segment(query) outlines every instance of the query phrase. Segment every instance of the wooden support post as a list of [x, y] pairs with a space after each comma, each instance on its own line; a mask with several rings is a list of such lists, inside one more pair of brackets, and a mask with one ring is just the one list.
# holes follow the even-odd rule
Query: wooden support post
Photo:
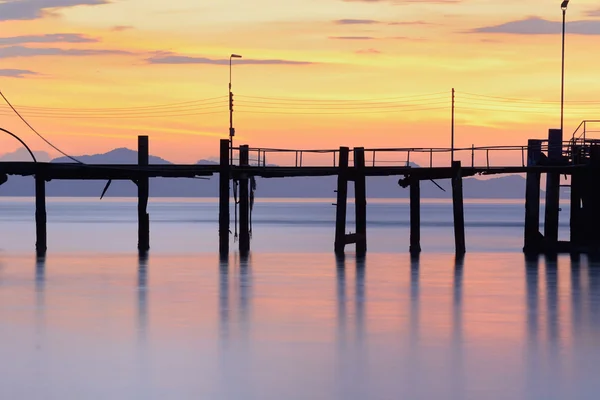
[[355, 207], [356, 235], [357, 239], [356, 244], [356, 251], [357, 255], [364, 255], [367, 250], [367, 223], [366, 216], [367, 210], [366, 191], [365, 158], [364, 148], [354, 148], [354, 166], [355, 198]]
[[409, 250], [411, 255], [417, 255], [421, 252], [420, 239], [420, 181], [412, 176], [410, 179], [410, 246]]
[[[526, 175], [525, 213], [524, 250], [525, 254], [539, 254], [542, 238], [539, 230], [540, 208], [540, 184], [541, 174], [538, 172], [528, 171]], [[541, 156], [541, 140], [536, 140], [532, 139], [528, 141], [527, 162], [528, 167], [536, 166]]]
[[[239, 180], [239, 200], [240, 214], [239, 226], [240, 230], [239, 243], [239, 250], [241, 255], [248, 255], [250, 248], [249, 219], [249, 183], [248, 174], [242, 173]], [[241, 168], [249, 166], [249, 149], [247, 145], [241, 145], [239, 151], [239, 164]]]
[[587, 228], [585, 233], [585, 237], [588, 241], [588, 256], [595, 261], [600, 260], [600, 232], [599, 228], [600, 224], [600, 188], [597, 183], [600, 176], [600, 145], [594, 144], [590, 146], [590, 166], [586, 185], [588, 190], [587, 197], [587, 205], [583, 204], [586, 209], [586, 222]]
[[452, 181], [453, 201], [454, 223], [455, 246], [456, 256], [463, 256], [466, 252], [465, 237], [464, 216], [463, 193], [461, 162], [459, 161], [453, 161], [452, 164], [453, 174]]
[[[559, 209], [560, 187], [560, 174], [556, 173], [547, 173], [546, 192], [545, 215], [544, 234], [545, 242], [547, 250], [553, 249], [558, 241]], [[562, 131], [559, 129], [550, 129], [548, 137], [548, 159], [552, 165], [558, 165], [562, 157]]]
[[[580, 244], [581, 216], [581, 186], [582, 182], [579, 172], [572, 172], [571, 175], [570, 198], [570, 231], [571, 253], [573, 254], [579, 252]], [[572, 163], [576, 165], [580, 164], [580, 159], [578, 155], [580, 155], [579, 146], [573, 144], [571, 148], [572, 159]]]
[[[141, 172], [138, 175], [138, 180], [137, 184], [138, 188], [138, 249], [140, 253], [144, 253], [148, 251], [150, 247], [149, 226], [149, 214], [147, 213], [147, 209], [149, 194], [149, 178], [147, 173]], [[149, 166], [149, 145], [148, 136], [138, 136], [138, 165], [140, 168]]]
[[229, 250], [229, 235], [230, 213], [230, 195], [229, 182], [230, 178], [229, 153], [229, 139], [222, 139], [220, 142], [220, 155], [219, 178], [219, 252], [221, 256], [228, 256]]
[[45, 178], [39, 169], [39, 164], [38, 166], [38, 170], [35, 176], [36, 209], [35, 213], [36, 229], [36, 252], [39, 257], [45, 255], [47, 248], [47, 231], [46, 224], [47, 220], [46, 209], [46, 197]]
[[334, 249], [336, 254], [343, 254], [346, 242], [345, 237], [346, 224], [347, 204], [348, 176], [349, 147], [340, 147], [339, 152], [338, 182], [337, 189], [336, 216], [336, 223]]

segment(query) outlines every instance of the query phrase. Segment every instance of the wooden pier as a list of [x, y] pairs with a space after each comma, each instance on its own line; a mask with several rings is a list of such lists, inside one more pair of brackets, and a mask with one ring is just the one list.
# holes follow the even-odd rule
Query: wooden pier
[[[333, 239], [333, 249], [336, 254], [343, 254], [347, 245], [354, 244], [357, 255], [364, 255], [367, 251], [367, 178], [375, 176], [400, 176], [398, 190], [410, 189], [410, 241], [406, 248], [413, 256], [421, 253], [421, 181], [446, 179], [451, 181], [456, 255], [461, 258], [466, 252], [463, 189], [463, 178], [478, 175], [513, 174], [526, 174], [524, 237], [524, 252], [531, 255], [564, 253], [579, 254], [600, 254], [600, 190], [596, 183], [600, 178], [600, 140], [575, 137], [565, 143], [560, 130], [550, 130], [547, 140], [532, 139], [524, 146], [471, 147], [463, 149], [454, 149], [454, 153], [469, 152], [470, 165], [463, 165], [459, 160], [444, 166], [434, 166], [433, 155], [448, 154], [451, 149], [419, 148], [382, 148], [374, 149], [341, 147], [329, 150], [300, 150], [252, 148], [244, 144], [233, 149], [227, 139], [221, 140], [219, 148], [220, 160], [219, 165], [149, 165], [149, 143], [147, 135], [138, 137], [138, 165], [22, 162], [0, 162], [0, 185], [13, 175], [32, 176], [35, 180], [35, 194], [36, 252], [42, 256], [47, 251], [45, 183], [52, 180], [107, 180], [107, 187], [114, 180], [131, 180], [138, 187], [138, 251], [145, 254], [150, 248], [150, 216], [147, 212], [150, 178], [192, 178], [219, 175], [219, 253], [225, 257], [230, 251], [231, 233], [230, 205], [232, 194], [236, 205], [236, 221], [235, 232], [239, 231], [239, 252], [246, 256], [251, 250], [251, 211], [253, 199], [253, 182], [256, 177], [269, 178], [327, 176], [337, 176], [335, 225]], [[562, 175], [569, 176], [571, 189], [570, 241], [558, 241], [560, 179]], [[494, 166], [489, 156], [503, 151], [517, 152], [522, 160], [520, 165]], [[356, 223], [353, 233], [347, 233], [348, 184], [354, 184]], [[275, 153], [295, 154], [295, 164], [290, 166], [271, 166], [265, 161]], [[540, 232], [540, 182], [543, 174], [547, 175], [544, 223], [544, 233]], [[305, 160], [311, 153], [333, 157], [330, 165], [307, 165]], [[378, 158], [383, 154], [406, 154], [406, 161], [382, 165]], [[429, 166], [412, 168], [409, 160], [416, 155], [429, 158]], [[476, 152], [484, 161], [476, 165]]]

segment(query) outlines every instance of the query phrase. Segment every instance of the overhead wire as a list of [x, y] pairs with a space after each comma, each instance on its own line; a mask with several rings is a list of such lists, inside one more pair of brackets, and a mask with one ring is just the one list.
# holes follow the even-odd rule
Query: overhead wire
[[58, 152], [68, 158], [79, 164], [85, 164], [77, 159], [69, 155], [56, 146], [48, 140], [41, 134], [21, 115], [4, 94], [0, 89], [0, 95], [8, 105], [21, 120], [39, 137], [50, 146]]

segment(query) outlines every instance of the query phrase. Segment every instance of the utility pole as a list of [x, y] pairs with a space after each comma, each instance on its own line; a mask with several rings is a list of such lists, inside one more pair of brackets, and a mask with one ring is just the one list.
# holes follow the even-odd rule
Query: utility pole
[[455, 129], [455, 90], [456, 89], [452, 88], [452, 107], [451, 114], [452, 112], [451, 119], [451, 162], [454, 162], [454, 151]]
[[229, 60], [229, 108], [230, 118], [229, 131], [230, 153], [230, 164], [233, 165], [233, 138], [235, 135], [235, 130], [233, 126], [233, 104], [232, 81], [232, 58], [242, 58], [242, 56], [237, 54], [231, 54]]
[[562, 59], [561, 82], [561, 133], [564, 128], [564, 87], [565, 65], [565, 42], [566, 20], [566, 13], [569, 1], [570, 0], [564, 0], [561, 5], [562, 15]]

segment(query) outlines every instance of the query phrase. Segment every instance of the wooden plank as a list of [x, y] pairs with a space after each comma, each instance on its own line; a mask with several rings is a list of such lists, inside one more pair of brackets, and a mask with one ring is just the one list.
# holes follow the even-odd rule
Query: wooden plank
[[[541, 235], [539, 230], [540, 208], [540, 185], [541, 173], [530, 170], [526, 176], [525, 213], [524, 244], [524, 252], [528, 254], [538, 254], [541, 250]], [[527, 165], [530, 167], [535, 167], [541, 158], [541, 140], [536, 140], [532, 139], [528, 141], [528, 148]]]
[[453, 205], [454, 223], [455, 251], [457, 256], [463, 256], [466, 252], [464, 219], [463, 189], [461, 170], [461, 162], [459, 161], [452, 162], [452, 167], [454, 171], [454, 175], [452, 179]]
[[420, 181], [411, 179], [410, 182], [410, 245], [409, 250], [411, 254], [415, 255], [421, 253], [420, 238]]
[[[240, 230], [239, 239], [239, 250], [241, 255], [247, 255], [250, 250], [249, 217], [249, 180], [247, 174], [241, 174], [239, 181], [239, 199], [240, 215], [239, 226]], [[249, 147], [246, 145], [241, 145], [239, 151], [239, 161], [241, 168], [249, 165]]]
[[355, 196], [355, 211], [356, 231], [358, 240], [356, 242], [356, 251], [357, 255], [364, 255], [367, 250], [367, 219], [366, 178], [364, 173], [365, 165], [365, 157], [364, 148], [354, 148], [354, 174]]
[[343, 254], [346, 242], [345, 234], [346, 228], [347, 201], [348, 179], [349, 147], [340, 147], [339, 152], [339, 165], [337, 171], [338, 177], [336, 211], [336, 219], [335, 236], [334, 249], [336, 254]]
[[[546, 190], [545, 214], [544, 233], [544, 237], [546, 248], [551, 249], [558, 240], [559, 208], [560, 194], [559, 185], [560, 187], [560, 174], [552, 172], [547, 173]], [[562, 158], [562, 130], [558, 129], [550, 129], [548, 137], [548, 160], [550, 164], [556, 164], [561, 162]]]
[[[149, 220], [149, 214], [147, 213], [147, 209], [149, 194], [149, 176], [143, 173], [139, 173], [137, 178], [138, 196], [138, 249], [140, 253], [144, 253], [148, 251], [150, 247]], [[146, 167], [149, 163], [149, 145], [148, 136], [138, 136], [138, 165], [141, 167]]]
[[47, 250], [47, 229], [46, 222], [47, 224], [46, 203], [46, 183], [44, 175], [41, 172], [35, 175], [35, 201], [36, 209], [35, 213], [36, 229], [36, 252], [38, 256], [44, 256]]
[[229, 252], [229, 237], [230, 215], [230, 194], [229, 183], [230, 177], [229, 154], [229, 139], [221, 139], [220, 144], [219, 185], [219, 254], [222, 256], [227, 256]]

